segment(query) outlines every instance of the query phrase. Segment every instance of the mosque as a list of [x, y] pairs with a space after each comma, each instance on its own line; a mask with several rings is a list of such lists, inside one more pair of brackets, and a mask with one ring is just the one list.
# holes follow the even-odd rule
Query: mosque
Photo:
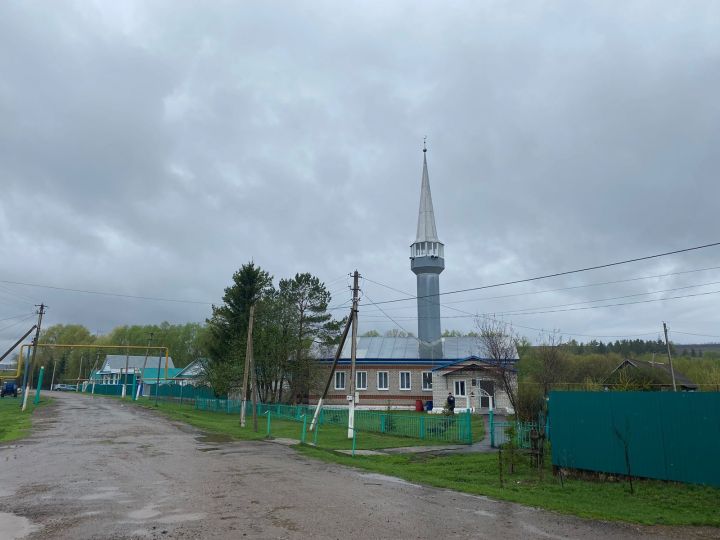
[[[418, 220], [415, 240], [410, 247], [410, 266], [417, 283], [417, 299], [418, 337], [359, 337], [357, 341], [356, 362], [356, 404], [358, 408], [375, 409], [414, 409], [421, 401], [423, 405], [433, 402], [435, 412], [440, 411], [450, 392], [456, 397], [456, 411], [471, 410], [481, 413], [494, 409], [512, 410], [509, 399], [497, 374], [492, 360], [477, 337], [442, 337], [440, 307], [440, 275], [445, 268], [444, 245], [438, 237], [431, 193], [427, 161], [427, 148], [423, 148], [423, 161]], [[345, 342], [325, 404], [346, 406], [350, 389], [350, 339]], [[316, 402], [318, 396], [311, 396], [311, 401]]]

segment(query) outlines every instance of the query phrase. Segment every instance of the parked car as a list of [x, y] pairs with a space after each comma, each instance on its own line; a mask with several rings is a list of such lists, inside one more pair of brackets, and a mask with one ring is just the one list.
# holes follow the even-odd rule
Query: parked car
[[18, 389], [16, 383], [13, 381], [6, 381], [0, 388], [0, 398], [4, 397], [7, 395], [11, 395], [16, 398], [18, 395]]
[[65, 384], [57, 384], [54, 386], [54, 390], [59, 391], [73, 391], [77, 390], [75, 385]]

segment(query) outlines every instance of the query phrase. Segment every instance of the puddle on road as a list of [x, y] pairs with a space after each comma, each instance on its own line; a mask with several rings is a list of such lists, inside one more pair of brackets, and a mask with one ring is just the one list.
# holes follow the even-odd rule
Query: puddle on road
[[0, 512], [0, 530], [3, 534], [2, 538], [8, 540], [22, 539], [40, 528], [36, 525], [32, 524], [27, 518], [13, 514]]
[[207, 447], [205, 448], [199, 448], [199, 450], [203, 452], [216, 451], [220, 450], [220, 447]]
[[197, 441], [203, 443], [222, 443], [229, 442], [233, 441], [232, 437], [228, 435], [222, 434], [206, 434], [195, 438]]

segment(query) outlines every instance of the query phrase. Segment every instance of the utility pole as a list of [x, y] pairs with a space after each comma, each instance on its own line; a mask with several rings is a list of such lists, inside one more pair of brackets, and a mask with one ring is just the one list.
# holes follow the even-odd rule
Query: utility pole
[[[129, 347], [127, 347], [126, 350], [125, 376], [124, 378], [123, 385], [121, 393], [121, 399], [125, 399], [127, 391], [127, 384], [129, 364]], [[129, 341], [126, 337], [126, 346], [129, 346]]]
[[39, 335], [41, 330], [42, 318], [45, 312], [46, 307], [43, 302], [38, 306], [38, 323], [37, 321], [35, 336], [33, 340], [33, 351], [30, 363], [26, 368], [26, 372], [24, 375], [24, 392], [22, 406], [22, 411], [26, 410], [28, 392], [30, 387], [27, 381], [28, 372], [35, 364], [35, 363], [39, 340]]
[[[241, 399], [240, 423], [241, 427], [245, 427], [246, 421], [246, 409], [247, 399], [248, 381], [251, 369], [253, 350], [252, 335], [253, 337], [253, 325], [255, 304], [251, 304], [250, 309], [247, 337], [246, 352]], [[253, 414], [255, 418], [255, 408], [253, 405]]]
[[351, 354], [351, 368], [349, 389], [350, 393], [348, 397], [349, 406], [348, 425], [348, 438], [351, 439], [354, 437], [354, 420], [356, 401], [356, 380], [355, 382], [356, 374], [355, 370], [356, 366], [357, 332], [358, 320], [358, 314], [359, 272], [355, 270], [353, 276], [353, 291], [352, 314]]
[[667, 326], [665, 322], [663, 322], [663, 327], [667, 352], [667, 356], [668, 356], [671, 374], [672, 379], [673, 391], [676, 392], [677, 390], [674, 370], [672, 362], [671, 352], [668, 339]]
[[323, 393], [318, 401], [309, 430], [313, 431], [316, 427], [323, 404], [328, 392], [333, 379], [336, 367], [340, 357], [353, 320], [353, 312], [351, 308], [350, 315], [343, 330], [335, 355], [333, 363]]
[[76, 387], [76, 392], [81, 390], [80, 389], [80, 381], [82, 373], [82, 366], [84, 358], [84, 353], [81, 353], [79, 365], [79, 369]]
[[150, 332], [148, 341], [142, 370], [140, 374], [142, 382], [143, 382], [142, 387], [139, 383], [137, 386], [137, 392], [135, 398], [135, 400], [139, 399], [140, 394], [144, 383], [143, 374], [146, 368], [149, 353], [149, 349], [153, 340], [154, 332]]
[[57, 360], [56, 358], [53, 364], [53, 370], [51, 380], [50, 390], [53, 391], [55, 372], [56, 370]]

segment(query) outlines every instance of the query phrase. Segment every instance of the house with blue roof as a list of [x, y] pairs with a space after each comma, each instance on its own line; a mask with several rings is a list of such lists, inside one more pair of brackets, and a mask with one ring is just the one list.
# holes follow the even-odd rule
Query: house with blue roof
[[[517, 379], [514, 366], [519, 358], [516, 351], [499, 366], [477, 337], [442, 337], [441, 328], [439, 275], [445, 268], [444, 245], [438, 238], [430, 188], [426, 152], [424, 147], [420, 202], [416, 238], [410, 247], [411, 270], [416, 276], [417, 291], [418, 337], [361, 337], [357, 339], [355, 380], [351, 381], [350, 339], [345, 342], [325, 403], [329, 405], [346, 405], [353, 395], [358, 408], [391, 408], [408, 409], [432, 401], [435, 411], [441, 410], [449, 394], [455, 395], [456, 411], [469, 410], [484, 412], [496, 409], [512, 412], [501, 371], [506, 372], [510, 384], [516, 387]], [[333, 362], [333, 350], [320, 355], [320, 363], [327, 365]], [[319, 396], [310, 394], [310, 402], [317, 402]]]

